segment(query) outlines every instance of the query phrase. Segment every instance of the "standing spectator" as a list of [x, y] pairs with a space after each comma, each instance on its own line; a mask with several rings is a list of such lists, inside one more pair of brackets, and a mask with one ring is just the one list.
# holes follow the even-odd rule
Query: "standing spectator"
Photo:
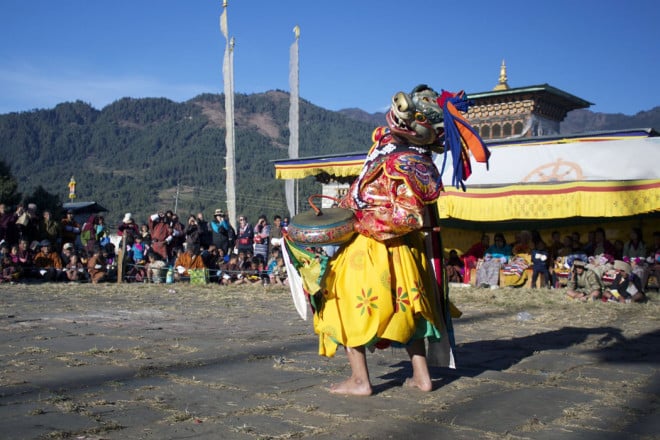
[[268, 223], [266, 215], [261, 215], [258, 220], [254, 228], [253, 240], [254, 242], [254, 255], [260, 255], [265, 262], [268, 258], [269, 250], [269, 239], [271, 227]]
[[96, 239], [96, 226], [98, 223], [98, 216], [95, 214], [91, 214], [83, 225], [81, 229], [80, 239], [83, 247], [85, 249], [90, 253], [98, 243]]
[[239, 224], [237, 242], [237, 248], [238, 252], [242, 252], [246, 253], [248, 252], [253, 253], [254, 237], [254, 231], [253, 227], [249, 224], [247, 216], [239, 216]]
[[118, 226], [117, 231], [117, 235], [121, 237], [123, 241], [124, 249], [130, 249], [134, 243], [135, 239], [135, 236], [139, 234], [139, 228], [135, 223], [130, 212], [125, 214], [121, 222]]
[[188, 219], [187, 223], [184, 230], [185, 237], [186, 249], [191, 249], [194, 247], [200, 248], [201, 244], [201, 234], [197, 218], [191, 214]]
[[169, 241], [167, 246], [168, 250], [168, 255], [171, 260], [174, 255], [174, 248], [183, 248], [185, 241], [185, 227], [179, 220], [178, 213], [172, 213], [169, 217], [169, 224], [171, 231], [171, 235], [172, 239]]
[[148, 247], [149, 248], [151, 247], [152, 239], [151, 234], [149, 229], [149, 225], [145, 224], [141, 224], [140, 229], [140, 234], [142, 238], [144, 246]]
[[42, 214], [42, 218], [39, 224], [39, 231], [38, 240], [48, 240], [52, 243], [59, 243], [60, 226], [58, 222], [52, 218], [50, 210], [44, 210]]
[[95, 226], [95, 230], [96, 240], [101, 246], [105, 246], [109, 241], [109, 234], [105, 220], [103, 216], [98, 216], [98, 220]]
[[7, 208], [6, 204], [0, 202], [0, 241], [4, 241], [12, 244], [18, 242], [17, 237], [10, 237], [10, 224], [15, 223], [14, 214], [10, 212]]
[[97, 246], [93, 249], [92, 254], [87, 263], [87, 270], [90, 277], [90, 281], [94, 284], [98, 283], [105, 280], [107, 276], [107, 263], [103, 255], [100, 247]]
[[79, 236], [81, 232], [81, 228], [78, 222], [74, 218], [74, 213], [71, 209], [67, 210], [65, 218], [62, 219], [60, 223], [60, 236], [63, 243], [71, 243], [75, 245]]
[[236, 237], [236, 233], [234, 229], [230, 224], [226, 215], [221, 209], [216, 209], [214, 213], [214, 219], [211, 221], [212, 241], [217, 248], [222, 250], [225, 255], [228, 255], [233, 247]]
[[143, 244], [142, 236], [139, 234], [135, 237], [135, 241], [131, 249], [131, 255], [133, 260], [132, 263], [139, 265], [144, 265], [146, 252], [147, 250]]
[[197, 223], [199, 231], [200, 239], [200, 245], [202, 249], [207, 250], [212, 243], [212, 232], [209, 223], [205, 220], [202, 212], [197, 212]]
[[166, 218], [166, 214], [159, 210], [159, 212], [150, 216], [148, 223], [151, 232], [152, 248], [160, 257], [164, 261], [168, 261], [167, 240], [171, 240], [171, 230]]
[[550, 281], [549, 264], [552, 260], [543, 240], [537, 240], [535, 247], [531, 251], [531, 259], [533, 272], [532, 275], [531, 287], [535, 289], [537, 280], [540, 275], [540, 280], [539, 287], [546, 287]]
[[282, 238], [283, 237], [282, 232], [282, 220], [280, 215], [274, 215], [273, 220], [273, 224], [271, 225], [269, 237], [269, 242], [272, 247], [280, 247]]

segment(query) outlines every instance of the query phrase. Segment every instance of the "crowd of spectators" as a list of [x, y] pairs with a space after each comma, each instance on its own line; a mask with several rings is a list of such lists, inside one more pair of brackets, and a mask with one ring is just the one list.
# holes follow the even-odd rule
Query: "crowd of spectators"
[[[55, 220], [50, 212], [46, 210], [39, 214], [35, 205], [8, 210], [4, 204], [0, 204], [0, 282], [19, 282], [25, 280], [41, 280], [51, 282], [92, 282], [116, 281], [119, 276], [126, 282], [157, 283], [178, 282], [232, 284], [286, 285], [288, 281], [286, 269], [280, 251], [282, 232], [288, 223], [288, 218], [274, 215], [270, 224], [266, 215], [261, 215], [253, 227], [245, 215], [239, 216], [238, 232], [230, 223], [226, 214], [220, 209], [215, 209], [212, 221], [207, 221], [202, 213], [192, 214], [182, 222], [176, 213], [169, 210], [154, 213], [142, 224], [136, 223], [131, 213], [126, 213], [116, 228], [108, 228], [102, 215], [91, 214], [82, 225], [76, 221], [73, 210], [66, 211], [61, 220]], [[119, 238], [113, 244], [112, 234]]]
[[[262, 214], [253, 225], [245, 215], [240, 215], [235, 229], [222, 209], [216, 209], [208, 222], [203, 213], [191, 214], [183, 221], [171, 210], [154, 213], [143, 224], [136, 223], [131, 213], [126, 213], [115, 228], [107, 226], [103, 215], [90, 214], [81, 225], [72, 211], [66, 211], [59, 221], [48, 209], [40, 213], [34, 204], [20, 205], [10, 210], [0, 202], [0, 282], [19, 282], [23, 280], [40, 280], [52, 282], [92, 282], [117, 281], [149, 283], [186, 282], [197, 283], [286, 285], [288, 278], [280, 248], [283, 231], [288, 224], [288, 218], [274, 215], [271, 222]], [[503, 233], [495, 233], [492, 244], [487, 233], [462, 255], [453, 249], [446, 260], [448, 281], [462, 282], [469, 278], [471, 269], [475, 269], [477, 286], [484, 287], [513, 285], [518, 288], [531, 272], [531, 287], [566, 287], [568, 296], [577, 299], [602, 299], [621, 302], [642, 300], [650, 278], [657, 284], [660, 279], [660, 232], [653, 233], [653, 242], [645, 243], [640, 229], [632, 228], [628, 240], [609, 241], [602, 227], [588, 233], [585, 243], [577, 232], [562, 237], [558, 231], [553, 231], [547, 244], [537, 231], [520, 231], [509, 245]], [[112, 234], [119, 238], [113, 244]]]
[[472, 283], [479, 287], [494, 288], [505, 286], [520, 287], [524, 285], [551, 288], [566, 287], [568, 297], [585, 300], [596, 299], [623, 302], [637, 302], [645, 300], [644, 291], [650, 287], [658, 288], [660, 277], [660, 231], [653, 232], [653, 241], [648, 243], [644, 241], [641, 229], [632, 227], [628, 240], [608, 241], [604, 229], [600, 227], [588, 233], [585, 243], [577, 232], [562, 237], [558, 231], [553, 231], [547, 243], [537, 231], [521, 231], [514, 236], [513, 243], [508, 244], [503, 233], [495, 233], [491, 245], [489, 234], [483, 234], [480, 240], [459, 257], [455, 250], [447, 257], [449, 281], [462, 282], [470, 278], [472, 268], [475, 278]]

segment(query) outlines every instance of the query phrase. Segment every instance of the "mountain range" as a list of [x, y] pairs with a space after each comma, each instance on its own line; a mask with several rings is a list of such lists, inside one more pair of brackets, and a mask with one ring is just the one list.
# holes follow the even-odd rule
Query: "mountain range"
[[[81, 101], [61, 103], [53, 108], [0, 115], [0, 155], [17, 181], [21, 192], [28, 193], [38, 186], [68, 202], [68, 183], [72, 176], [76, 179], [76, 201], [95, 201], [108, 209], [108, 224], [118, 223], [125, 212], [131, 212], [140, 222], [159, 209], [176, 209], [181, 217], [201, 211], [209, 218], [215, 208], [226, 209], [224, 95], [203, 94], [179, 104], [164, 98], [121, 99], [99, 110]], [[287, 92], [274, 90], [255, 94], [237, 94], [235, 98], [237, 203], [238, 215], [245, 215], [254, 220], [262, 213], [270, 218], [275, 214], [286, 215], [283, 181], [275, 180], [272, 160], [287, 158], [289, 97]], [[384, 113], [368, 113], [359, 109], [327, 110], [301, 99], [300, 106], [300, 157], [367, 151], [373, 128], [384, 123]], [[577, 110], [569, 113], [561, 125], [561, 133], [570, 133], [635, 128], [660, 128], [660, 106], [631, 116]], [[299, 182], [298, 192], [301, 199], [320, 191], [320, 185], [311, 177]]]

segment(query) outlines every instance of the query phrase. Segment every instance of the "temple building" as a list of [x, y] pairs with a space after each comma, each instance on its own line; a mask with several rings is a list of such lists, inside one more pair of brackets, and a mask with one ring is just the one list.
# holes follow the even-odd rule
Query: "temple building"
[[484, 140], [489, 140], [536, 137], [558, 135], [560, 131], [560, 123], [566, 116], [569, 111], [590, 107], [592, 103], [546, 84], [516, 88], [509, 88], [505, 62], [502, 61], [498, 83], [492, 91], [468, 94], [468, 98], [475, 103], [468, 110], [467, 117], [473, 126], [477, 129]]

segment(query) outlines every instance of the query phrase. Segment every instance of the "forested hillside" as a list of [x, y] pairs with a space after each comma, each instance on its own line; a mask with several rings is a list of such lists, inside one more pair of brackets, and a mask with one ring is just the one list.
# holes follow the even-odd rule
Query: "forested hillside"
[[[204, 94], [180, 104], [163, 98], [121, 99], [99, 111], [82, 102], [58, 104], [54, 109], [0, 115], [0, 154], [19, 184], [19, 190], [26, 194], [39, 185], [67, 202], [68, 181], [73, 175], [77, 183], [77, 200], [97, 202], [109, 209], [108, 218], [112, 224], [129, 210], [140, 220], [159, 209], [173, 209], [176, 203], [180, 215], [201, 210], [209, 216], [217, 206], [226, 210], [224, 100], [222, 95]], [[238, 210], [254, 219], [260, 214], [285, 214], [284, 183], [274, 179], [274, 167], [270, 160], [286, 158], [289, 139], [288, 126], [289, 96], [285, 92], [273, 91], [261, 94], [235, 96], [237, 203]], [[302, 101], [300, 105], [300, 156], [359, 151], [366, 151], [374, 125], [346, 117]], [[305, 179], [299, 190], [302, 199], [321, 188], [311, 179]]]

